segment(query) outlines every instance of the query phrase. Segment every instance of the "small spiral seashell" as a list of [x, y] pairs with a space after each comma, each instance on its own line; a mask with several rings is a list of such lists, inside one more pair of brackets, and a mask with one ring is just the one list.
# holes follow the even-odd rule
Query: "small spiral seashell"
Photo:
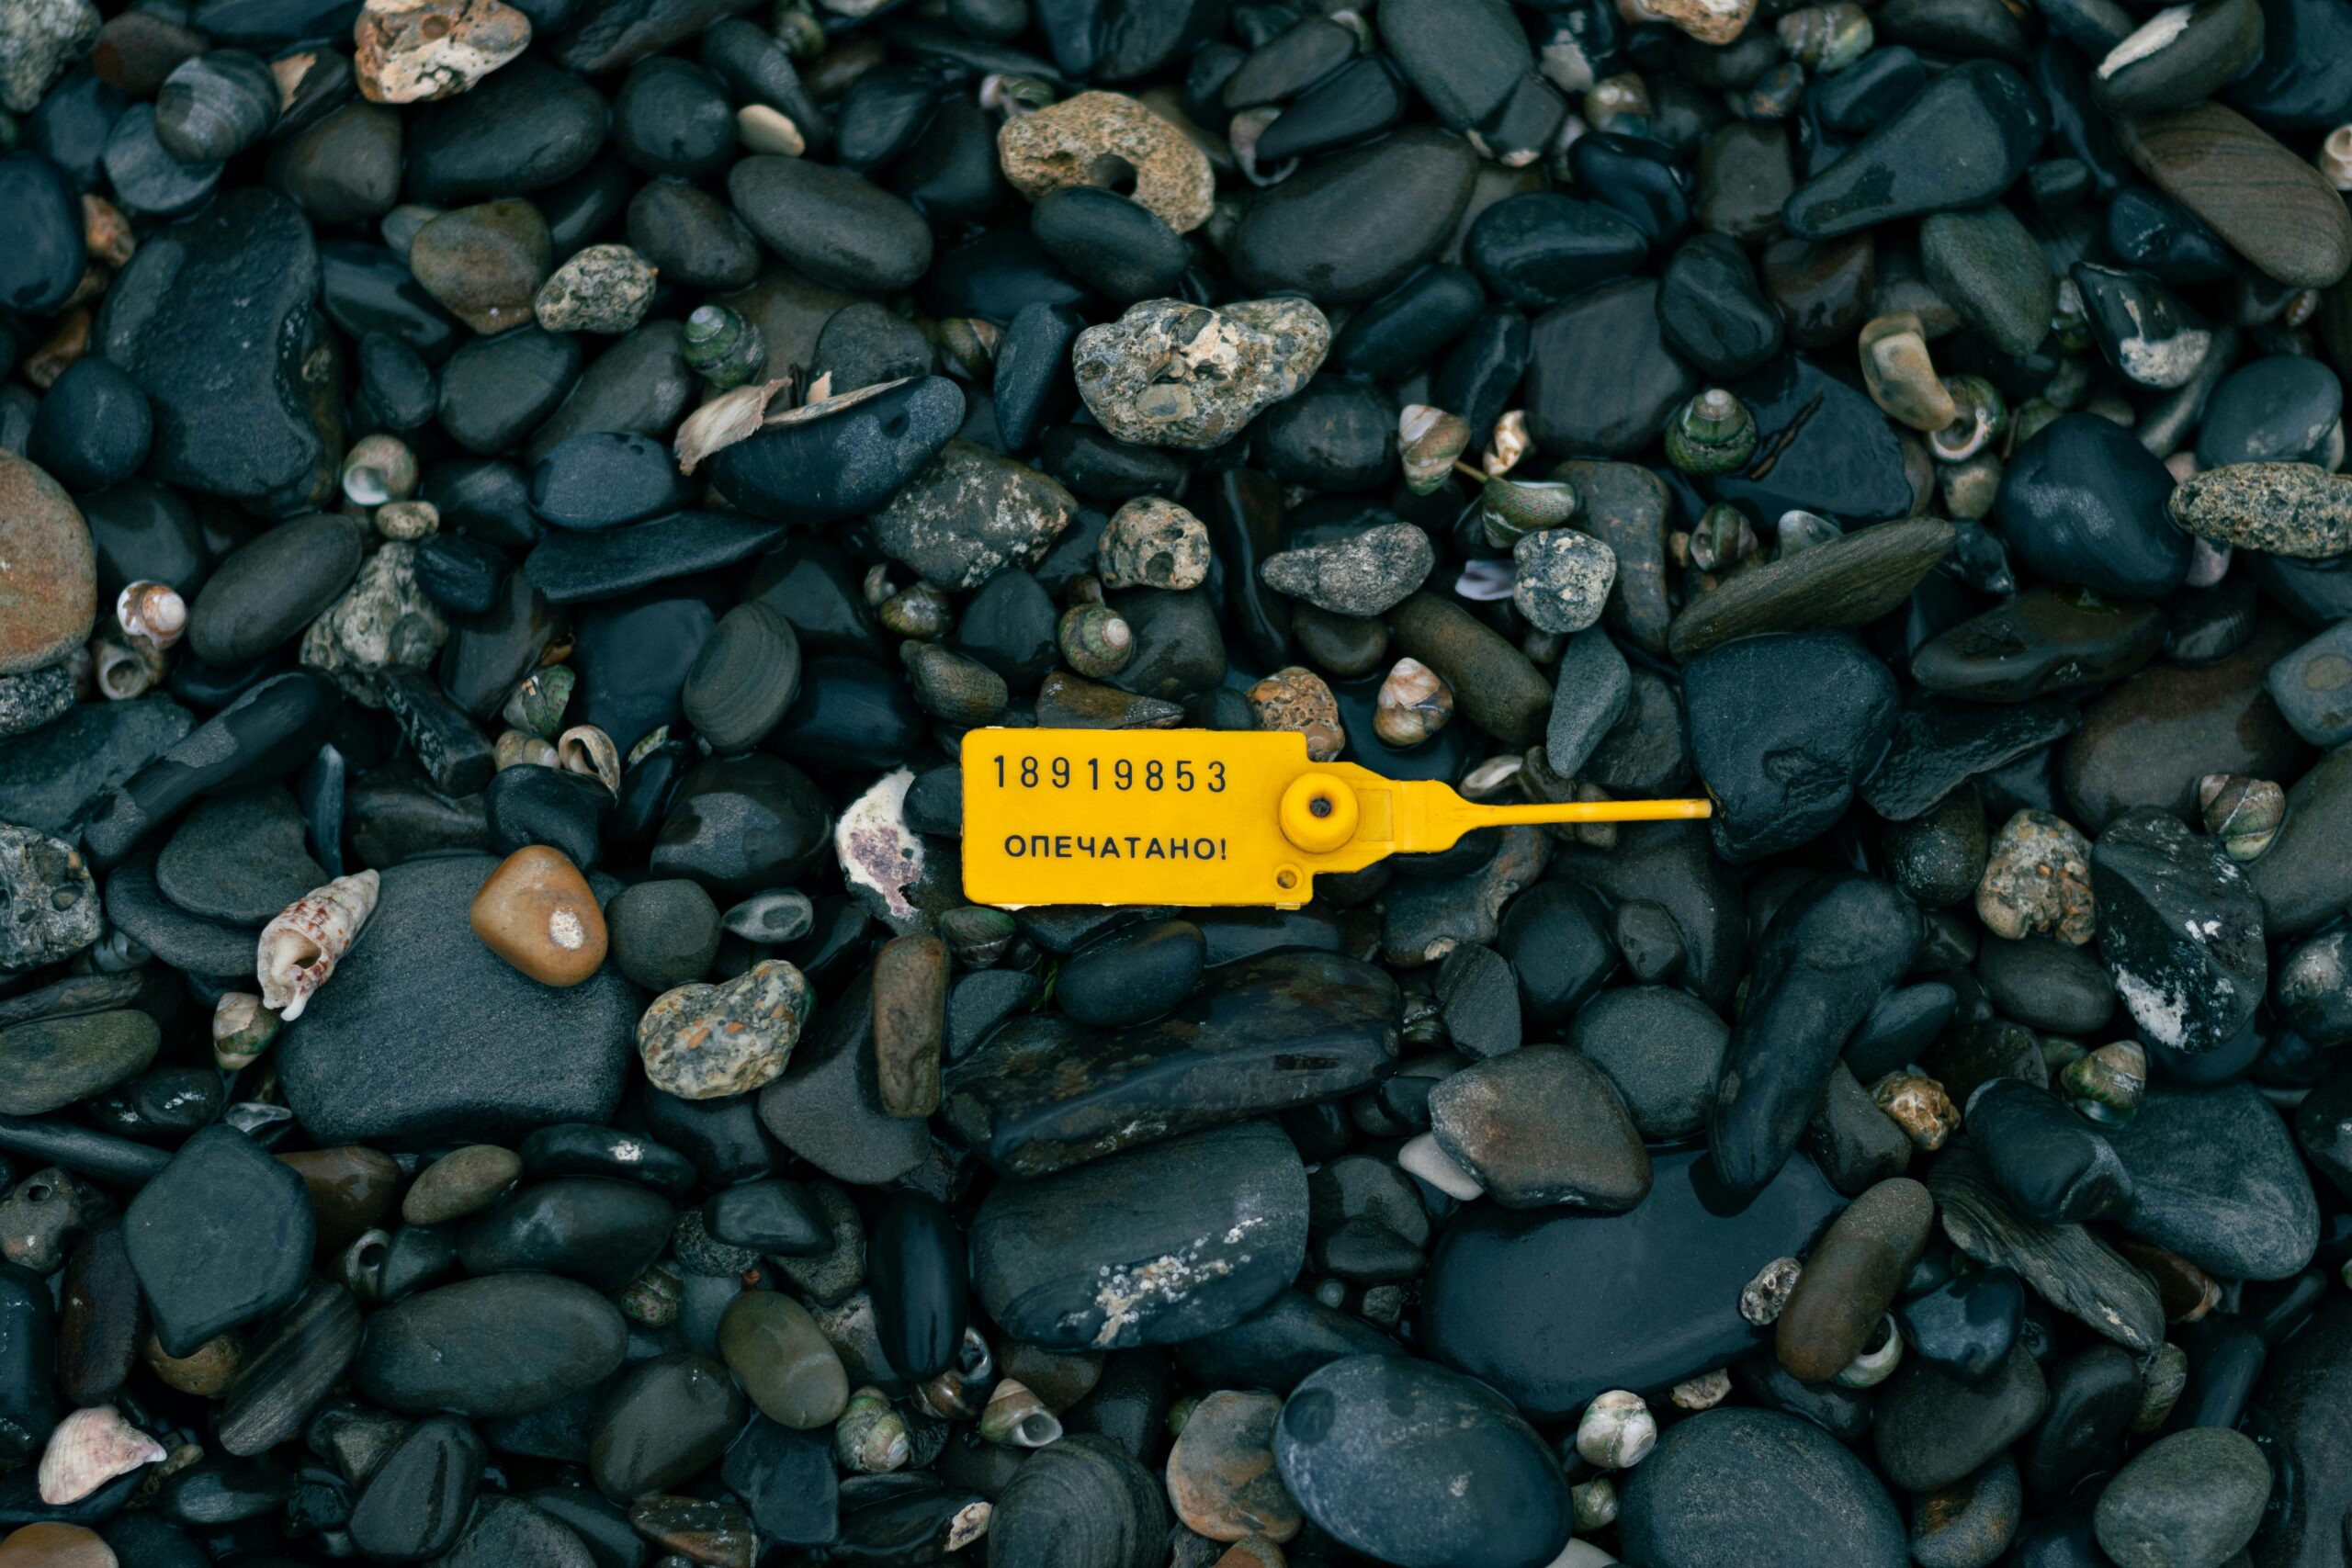
[[1609, 1475], [1603, 1474], [1570, 1487], [1575, 1530], [1585, 1533], [1597, 1532], [1609, 1527], [1617, 1517], [1619, 1506], [1616, 1486]]
[[501, 733], [493, 744], [494, 765], [500, 773], [515, 766], [543, 766], [552, 768], [560, 766], [555, 746], [552, 742], [511, 728]]
[[1398, 440], [1402, 470], [1408, 488], [1417, 494], [1430, 494], [1444, 482], [1468, 447], [1473, 433], [1467, 423], [1459, 416], [1430, 404], [1410, 404], [1399, 415]]
[[1605, 1470], [1627, 1469], [1638, 1463], [1655, 1445], [1657, 1435], [1655, 1418], [1639, 1394], [1622, 1389], [1604, 1392], [1589, 1404], [1578, 1423], [1575, 1438], [1576, 1452], [1588, 1462]]
[[1488, 479], [1480, 492], [1479, 523], [1487, 544], [1495, 548], [1509, 549], [1526, 535], [1562, 525], [1576, 514], [1579, 498], [1574, 485], [1566, 479], [1528, 480], [1498, 477]]
[[1298, 160], [1295, 157], [1272, 169], [1261, 169], [1256, 155], [1258, 141], [1283, 112], [1279, 106], [1265, 105], [1250, 107], [1234, 114], [1227, 124], [1227, 138], [1235, 164], [1252, 185], [1263, 187], [1280, 183], [1296, 169]]
[[1508, 474], [1534, 448], [1523, 410], [1511, 410], [1504, 412], [1498, 420], [1481, 459], [1481, 468], [1487, 476], [1495, 478]]
[[1802, 1263], [1793, 1257], [1782, 1257], [1767, 1263], [1743, 1289], [1738, 1303], [1742, 1316], [1754, 1326], [1770, 1326], [1777, 1322], [1802, 1273]]
[[2283, 789], [2275, 782], [2234, 774], [2216, 773], [2202, 777], [2198, 785], [2200, 808], [2207, 831], [2220, 841], [2232, 861], [2252, 863], [2268, 850], [2283, 824], [2287, 806]]
[[355, 942], [376, 906], [379, 895], [380, 874], [371, 869], [336, 878], [290, 905], [263, 929], [258, 944], [256, 970], [263, 1003], [288, 1023], [300, 1018], [310, 996], [331, 976], [336, 964]]
[[876, 563], [868, 568], [861, 582], [862, 594], [869, 607], [877, 610], [898, 592], [887, 563]]
[[127, 701], [143, 695], [161, 682], [165, 670], [163, 650], [143, 640], [119, 641], [111, 637], [101, 637], [91, 643], [94, 676], [98, 693], [109, 701]]
[[580, 725], [564, 730], [556, 741], [560, 765], [567, 771], [598, 778], [609, 791], [617, 794], [622, 769], [617, 750], [610, 737], [594, 726]]
[[143, 580], [128, 583], [117, 597], [116, 619], [126, 638], [144, 643], [159, 651], [175, 646], [186, 630], [188, 608], [178, 591], [162, 582]]
[[1461, 781], [1457, 790], [1467, 798], [1481, 801], [1496, 799], [1512, 788], [1526, 765], [1521, 756], [1505, 754], [1489, 759], [1475, 766]]
[[680, 1273], [669, 1265], [657, 1263], [645, 1270], [620, 1293], [617, 1303], [624, 1315], [631, 1321], [650, 1328], [664, 1328], [676, 1322], [683, 1307], [684, 1284]]
[[2106, 1044], [2069, 1064], [2060, 1074], [2060, 1083], [2076, 1110], [2094, 1122], [2112, 1125], [2126, 1124], [2136, 1116], [2144, 1093], [2147, 1071], [2145, 1053], [2135, 1041], [2120, 1041]]
[[281, 1018], [265, 1007], [260, 997], [249, 992], [231, 991], [222, 993], [216, 1005], [210, 1029], [216, 1065], [224, 1071], [235, 1071], [250, 1065], [267, 1050], [281, 1027]]
[[576, 682], [576, 673], [567, 665], [559, 664], [539, 669], [523, 680], [503, 704], [500, 713], [509, 725], [529, 736], [551, 741], [562, 729], [562, 717]]
[[1125, 667], [1133, 653], [1134, 637], [1130, 623], [1105, 604], [1098, 602], [1074, 604], [1060, 616], [1057, 631], [1057, 642], [1066, 663], [1074, 672], [1093, 680], [1115, 674]]
[[1732, 472], [1746, 464], [1756, 450], [1760, 436], [1753, 414], [1737, 397], [1720, 387], [1706, 389], [1690, 400], [1669, 419], [1663, 436], [1668, 460], [1683, 473], [1712, 476]]
[[690, 368], [721, 390], [737, 388], [760, 377], [766, 366], [767, 355], [763, 334], [739, 312], [721, 304], [705, 303], [691, 312], [681, 332], [682, 355]]
[[102, 974], [122, 973], [143, 967], [152, 960], [153, 954], [145, 947], [119, 928], [113, 928], [90, 950], [94, 969]]
[[166, 1458], [166, 1450], [155, 1438], [130, 1424], [111, 1404], [75, 1410], [58, 1423], [50, 1435], [37, 1471], [38, 1494], [43, 1504], [56, 1508], [83, 1500], [120, 1476]]
[[978, 1329], [967, 1326], [960, 1341], [956, 1364], [918, 1386], [916, 1401], [926, 1412], [944, 1419], [972, 1419], [986, 1407], [985, 1393], [996, 1369], [989, 1347]]
[[1757, 558], [1761, 553], [1761, 542], [1746, 514], [1735, 506], [1719, 502], [1705, 509], [1690, 536], [1689, 552], [1690, 564], [1703, 571], [1724, 573]]
[[1035, 1393], [1016, 1379], [1005, 1378], [996, 1383], [979, 1417], [978, 1429], [983, 1439], [1010, 1447], [1031, 1449], [1043, 1448], [1062, 1437], [1062, 1425]]
[[869, 1385], [853, 1391], [835, 1427], [835, 1455], [842, 1466], [860, 1473], [883, 1473], [902, 1468], [910, 1457], [911, 1446], [906, 1424], [881, 1389]]
[[1051, 106], [1056, 100], [1054, 89], [1049, 83], [1039, 77], [1004, 73], [991, 73], [983, 77], [978, 90], [978, 101], [984, 110], [1003, 112], [1010, 116], [1028, 114]]
[[1884, 1381], [1902, 1360], [1905, 1343], [1890, 1314], [1883, 1317], [1877, 1332], [1863, 1350], [1845, 1368], [1836, 1374], [1836, 1382], [1840, 1385], [1852, 1388], [1870, 1388]]
[[967, 381], [983, 384], [992, 378], [1003, 333], [1001, 327], [981, 318], [953, 317], [928, 323], [926, 332], [949, 372]]
[[1811, 548], [1832, 543], [1844, 536], [1842, 529], [1835, 523], [1815, 513], [1799, 509], [1791, 509], [1783, 513], [1776, 525], [1775, 559], [1783, 559]]
[[362, 1304], [373, 1304], [380, 1299], [382, 1272], [391, 1240], [390, 1233], [380, 1228], [368, 1230], [351, 1242], [337, 1258], [332, 1273]]
[[2179, 1346], [2166, 1341], [2153, 1353], [2143, 1371], [2143, 1390], [2139, 1405], [2127, 1428], [2139, 1435], [2153, 1432], [2162, 1426], [2185, 1390], [2188, 1373], [2188, 1355]]
[[419, 482], [419, 467], [413, 452], [398, 436], [379, 432], [360, 438], [345, 454], [340, 475], [345, 498], [357, 505], [372, 507], [413, 497]]
[[2331, 185], [2340, 191], [2352, 192], [2352, 123], [2335, 128], [2324, 140], [2315, 159], [2316, 164]]
[[1954, 423], [1928, 434], [1928, 440], [1931, 452], [1942, 462], [1954, 462], [1973, 457], [1993, 446], [2007, 430], [2008, 415], [2006, 400], [1989, 380], [1973, 374], [1943, 377], [1943, 385], [1960, 412]]
[[1887, 1074], [1871, 1089], [1874, 1102], [1904, 1129], [1915, 1147], [1924, 1152], [1935, 1152], [1961, 1127], [1961, 1114], [1939, 1082], [1917, 1071], [1906, 1069]]

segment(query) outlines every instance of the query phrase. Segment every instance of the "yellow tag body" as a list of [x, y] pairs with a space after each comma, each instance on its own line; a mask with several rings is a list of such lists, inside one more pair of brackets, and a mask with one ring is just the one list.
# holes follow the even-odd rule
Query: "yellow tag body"
[[962, 741], [964, 889], [973, 902], [1005, 907], [1053, 904], [1296, 907], [1309, 900], [1316, 873], [1356, 871], [1394, 852], [1442, 851], [1476, 827], [1512, 822], [1614, 821], [1707, 816], [1707, 801], [1620, 801], [1554, 806], [1488, 807], [1468, 803], [1442, 783], [1388, 780], [1357, 764], [1311, 762], [1304, 736], [1292, 731], [1122, 730], [985, 728], [967, 731]]

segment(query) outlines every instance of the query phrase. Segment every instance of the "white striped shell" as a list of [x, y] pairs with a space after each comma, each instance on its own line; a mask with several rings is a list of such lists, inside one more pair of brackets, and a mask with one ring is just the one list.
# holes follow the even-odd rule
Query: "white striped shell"
[[166, 1458], [166, 1450], [153, 1437], [130, 1425], [111, 1404], [78, 1409], [63, 1418], [51, 1432], [38, 1468], [38, 1492], [44, 1506], [62, 1506], [82, 1501], [121, 1475]]
[[258, 942], [256, 974], [265, 1005], [290, 1022], [300, 1017], [309, 997], [331, 976], [338, 960], [346, 953], [378, 904], [380, 877], [375, 870], [368, 870], [337, 878], [296, 901], [264, 927]]

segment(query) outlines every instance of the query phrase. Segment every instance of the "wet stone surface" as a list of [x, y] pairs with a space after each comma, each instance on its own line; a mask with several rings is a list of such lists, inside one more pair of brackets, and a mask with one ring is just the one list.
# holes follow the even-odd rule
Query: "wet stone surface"
[[[2341, 423], [2352, 348], [2352, 28], [2341, 0], [1756, 6], [1747, 0], [1384, 0], [1373, 8], [1131, 0], [206, 0], [0, 6], [0, 1562], [147, 1568], [989, 1562], [997, 1568], [2336, 1568], [2352, 1495], [2352, 1323], [2337, 1297], [2351, 1171], [2352, 493]], [[1154, 728], [1200, 766], [1241, 729], [1299, 737], [1316, 768], [1438, 782], [1504, 808], [1698, 800], [1705, 820], [1519, 822], [1333, 873], [1295, 908], [1163, 904], [1148, 862], [1025, 909], [970, 900], [963, 761], [989, 729]], [[1153, 807], [1222, 818], [1257, 805], [1183, 792]]]

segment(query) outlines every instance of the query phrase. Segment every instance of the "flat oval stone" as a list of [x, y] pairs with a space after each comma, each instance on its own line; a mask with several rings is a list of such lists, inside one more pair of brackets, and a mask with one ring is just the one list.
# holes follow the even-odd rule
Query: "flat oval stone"
[[744, 1291], [736, 1296], [718, 1321], [717, 1351], [741, 1381], [752, 1404], [767, 1418], [797, 1431], [824, 1427], [841, 1416], [850, 1393], [848, 1379], [840, 1359], [805, 1306], [792, 1297], [768, 1291]]
[[786, 1147], [839, 1180], [871, 1186], [892, 1181], [922, 1164], [932, 1149], [926, 1119], [891, 1115], [881, 1103], [874, 1034], [873, 972], [869, 967], [818, 1007], [784, 1075], [763, 1089], [757, 1103], [762, 1124]]
[[1648, 250], [1648, 238], [1626, 218], [1601, 203], [1540, 192], [1508, 197], [1484, 209], [1471, 225], [1464, 248], [1468, 262], [1491, 288], [1516, 305], [1538, 310], [1556, 305], [1594, 284], [1638, 268]]
[[1463, 140], [1434, 128], [1408, 126], [1369, 146], [1327, 156], [1257, 197], [1226, 247], [1227, 262], [1243, 286], [1258, 296], [1301, 290], [1326, 303], [1354, 303], [1383, 295], [1434, 254], [1451, 234], [1470, 199], [1476, 158]]
[[[1622, 1215], [1514, 1212], [1481, 1202], [1463, 1206], [1438, 1243], [1424, 1284], [1424, 1328], [1431, 1355], [1501, 1392], [1534, 1421], [1573, 1420], [1594, 1395], [1611, 1387], [1654, 1388], [1732, 1361], [1754, 1348], [1765, 1333], [1739, 1314], [1739, 1294], [1759, 1269], [1776, 1258], [1802, 1253], [1843, 1201], [1808, 1160], [1792, 1160], [1745, 1204], [1716, 1176], [1702, 1149], [1683, 1149], [1653, 1156], [1653, 1190], [1638, 1209]], [[1661, 1247], [1681, 1261], [1671, 1275], [1642, 1268]]]
[[1510, 8], [1498, 0], [1408, 0], [1378, 17], [1381, 42], [1408, 80], [1442, 122], [1459, 130], [1477, 124], [1500, 108], [1516, 83], [1532, 62], [1527, 42]]
[[1774, 1411], [1719, 1407], [1675, 1424], [1622, 1484], [1618, 1529], [1625, 1549], [1657, 1568], [1698, 1568], [1719, 1562], [1771, 1568], [1837, 1562], [1858, 1568], [1900, 1568], [1910, 1557], [1904, 1528], [1883, 1486], [1859, 1460], [1814, 1423]]
[[1541, 1438], [1500, 1397], [1474, 1381], [1416, 1359], [1366, 1354], [1335, 1361], [1309, 1375], [1284, 1401], [1273, 1432], [1274, 1457], [1285, 1487], [1312, 1521], [1347, 1546], [1403, 1568], [1440, 1568], [1474, 1562], [1503, 1568], [1544, 1568], [1567, 1541], [1572, 1516], [1565, 1477]]
[[209, 663], [226, 667], [252, 662], [298, 635], [347, 587], [361, 567], [363, 531], [353, 520], [337, 513], [293, 520], [264, 533], [223, 559], [189, 608], [187, 633], [190, 647]]
[[154, 1059], [161, 1034], [153, 1018], [143, 1011], [126, 1009], [24, 1021], [0, 1031], [0, 1115], [40, 1116], [104, 1092], [141, 1072]]
[[757, 515], [808, 525], [834, 521], [881, 506], [943, 448], [963, 423], [966, 400], [955, 382], [939, 376], [874, 386], [773, 420], [743, 440], [721, 448], [708, 462], [712, 481], [725, 498]]
[[1879, 1390], [1874, 1450], [1889, 1480], [1909, 1491], [1929, 1491], [1962, 1479], [2034, 1427], [2048, 1408], [2049, 1392], [2042, 1372], [2024, 1345], [2017, 1345], [1998, 1369], [1980, 1383], [1968, 1383], [1925, 1359], [1906, 1360]]
[[1996, 197], [2016, 181], [2040, 144], [2047, 124], [2039, 103], [2025, 79], [2007, 64], [1977, 58], [1936, 77], [1896, 114], [1791, 197], [1782, 215], [1792, 234], [1815, 240], [1854, 232], [1894, 219], [1970, 207]]
[[2320, 172], [2233, 109], [2210, 100], [2192, 107], [2120, 117], [2114, 121], [2118, 140], [2134, 164], [2159, 187], [2195, 214], [2265, 275], [2289, 285], [2326, 288], [2352, 269], [2352, 213]]
[[2143, 602], [2112, 602], [2088, 590], [2034, 585], [2001, 604], [1938, 633], [1918, 647], [1910, 660], [1912, 678], [1929, 691], [1984, 703], [2008, 703], [2107, 684], [2145, 664], [2164, 643], [2165, 615], [2154, 605]]
[[1918, 1182], [1898, 1177], [1872, 1186], [1839, 1214], [1811, 1255], [1776, 1324], [1776, 1354], [1782, 1366], [1802, 1381], [1816, 1383], [1833, 1379], [1863, 1351], [1925, 1248], [1933, 1217], [1933, 1201]]
[[0, 159], [0, 207], [15, 216], [11, 247], [0, 268], [0, 306], [30, 316], [47, 315], [64, 303], [79, 282], [86, 261], [84, 226], [74, 187], [58, 164], [29, 148]]
[[[290, 1105], [315, 1138], [401, 1146], [404, 1142], [507, 1136], [555, 1122], [606, 1120], [617, 1101], [641, 1004], [640, 995], [609, 966], [579, 986], [551, 990], [516, 971], [481, 944], [467, 923], [469, 901], [498, 863], [487, 855], [458, 855], [391, 866], [384, 872], [378, 907], [357, 941], [277, 1046], [278, 1066]], [[493, 1054], [474, 1046], [486, 1030], [502, 1043]]]
[[271, 785], [259, 790], [218, 795], [200, 803], [171, 835], [155, 864], [156, 885], [167, 898], [194, 915], [235, 925], [260, 926], [330, 877], [305, 849], [305, 825], [291, 795], [282, 786]]
[[572, 1176], [529, 1183], [469, 1220], [458, 1235], [459, 1258], [469, 1272], [480, 1274], [516, 1271], [548, 1272], [579, 1279], [608, 1293], [617, 1292], [642, 1273], [663, 1250], [676, 1216], [661, 1196], [641, 1184], [593, 1176]]
[[2249, 879], [2211, 838], [2194, 836], [2177, 818], [2155, 807], [2141, 807], [2109, 824], [2092, 847], [2091, 874], [2099, 950], [2119, 995], [2151, 1044], [2192, 1054], [2217, 1050], [2230, 1043], [2251, 1018], [2268, 983], [2261, 902]]
[[911, 206], [850, 170], [799, 158], [757, 154], [734, 163], [727, 178], [729, 196], [746, 225], [777, 254], [816, 281], [842, 288], [888, 292], [907, 288], [922, 278], [932, 264], [933, 245], [930, 227]]
[[975, 1288], [989, 1315], [1016, 1337], [1048, 1348], [1104, 1349], [1178, 1341], [1227, 1326], [1269, 1299], [1294, 1277], [1306, 1251], [1306, 1175], [1290, 1143], [1268, 1122], [1252, 1122], [1198, 1134], [1048, 1176], [1002, 1180], [983, 1201], [968, 1235]]
[[2120, 1220], [2128, 1230], [2227, 1279], [2276, 1280], [2289, 1277], [2309, 1263], [2319, 1238], [2319, 1213], [2310, 1180], [2279, 1115], [2249, 1084], [2238, 1083], [2198, 1090], [2152, 1083], [2133, 1121], [2104, 1131], [2135, 1185], [2130, 1211]]
[[1894, 728], [1896, 709], [1893, 677], [1850, 637], [1830, 631], [1747, 637], [1699, 654], [1684, 671], [1684, 697], [1694, 759], [1718, 809], [1709, 827], [1719, 853], [1744, 863], [1810, 840], [1834, 827], [1860, 781], [1877, 765]]
[[[1858, 389], [1824, 370], [1806, 355], [1790, 354], [1737, 380], [1731, 388], [1758, 421], [1760, 452], [1774, 454], [1770, 463], [1758, 461], [1707, 481], [1714, 499], [1741, 506], [1758, 520], [1775, 520], [1791, 508], [1815, 512], [1847, 525], [1911, 517], [1911, 494], [1902, 447], [1888, 419]], [[1725, 581], [1728, 590], [1745, 578], [1744, 572]], [[1773, 565], [1801, 561], [1809, 551]], [[1695, 602], [1707, 604], [1713, 593]]]
[[1053, 1443], [1023, 1461], [998, 1493], [989, 1525], [989, 1551], [1035, 1568], [1137, 1568], [1158, 1562], [1170, 1533], [1163, 1479], [1137, 1463], [1117, 1442], [1098, 1434], [1080, 1433]]
[[1861, 626], [1900, 605], [1927, 574], [1950, 553], [1955, 537], [1950, 525], [1938, 519], [1921, 518], [1859, 529], [1821, 546], [1754, 565], [1731, 577], [1713, 592], [1694, 598], [1668, 628], [1668, 648], [1675, 658], [1685, 660], [1719, 643], [1758, 633]]
[[2342, 415], [2344, 397], [2341, 380], [2324, 363], [2292, 355], [2274, 355], [2249, 363], [2230, 373], [2216, 387], [2199, 425], [2196, 453], [2200, 469], [2211, 469], [2240, 463], [2321, 461]]
[[123, 1215], [129, 1258], [154, 1316], [157, 1337], [168, 1355], [185, 1357], [225, 1329], [254, 1321], [291, 1303], [301, 1290], [316, 1231], [311, 1204], [300, 1177], [241, 1132], [217, 1124], [192, 1135], [160, 1174], [142, 1187]]
[[1579, 1054], [1556, 1046], [1525, 1045], [1446, 1076], [1428, 1093], [1429, 1123], [1441, 1149], [1485, 1189], [1487, 1196], [1509, 1208], [1569, 1207], [1617, 1213], [1637, 1207], [1651, 1187], [1651, 1164], [1615, 1087], [1597, 1066]]
[[589, 1455], [590, 1472], [602, 1493], [616, 1501], [673, 1489], [718, 1460], [742, 1423], [746, 1401], [723, 1364], [691, 1352], [673, 1352], [634, 1364], [607, 1398], [597, 1417]]
[[1226, 964], [1167, 1019], [1129, 1028], [1091, 1028], [1051, 1013], [1017, 1015], [946, 1070], [943, 1112], [959, 1136], [1001, 1173], [1038, 1176], [1135, 1145], [1349, 1092], [1373, 1082], [1396, 1049], [1400, 1003], [1394, 982], [1374, 966], [1336, 953], [1282, 951]]
[[417, 1423], [381, 1462], [353, 1504], [349, 1527], [354, 1543], [366, 1555], [388, 1561], [417, 1561], [447, 1551], [467, 1525], [487, 1456], [481, 1439], [465, 1421], [447, 1416], [435, 1416]]
[[591, 531], [633, 522], [687, 504], [690, 493], [677, 474], [668, 446], [643, 434], [605, 431], [577, 434], [558, 445], [536, 468], [531, 479], [530, 505], [538, 517], [560, 526]]
[[393, 1411], [420, 1415], [441, 1411], [484, 1419], [534, 1412], [601, 1382], [622, 1364], [627, 1327], [617, 1310], [590, 1286], [555, 1276], [517, 1273], [466, 1280], [410, 1296], [372, 1314], [356, 1371], [366, 1397]]
[[2249, 1437], [2228, 1428], [2202, 1427], [2173, 1433], [2134, 1456], [2099, 1495], [2093, 1520], [2101, 1549], [2121, 1568], [2173, 1568], [2176, 1564], [2222, 1561], [2237, 1553], [2256, 1532], [2274, 1485], [2272, 1467], [2264, 1450]]

